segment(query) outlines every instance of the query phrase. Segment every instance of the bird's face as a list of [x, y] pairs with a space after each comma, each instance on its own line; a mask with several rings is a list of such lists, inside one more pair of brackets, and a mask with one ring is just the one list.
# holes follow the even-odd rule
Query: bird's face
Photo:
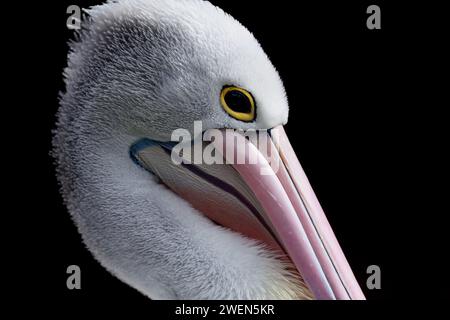
[[[132, 155], [140, 164], [159, 177], [166, 186], [216, 223], [244, 235], [266, 243], [270, 248], [287, 254], [317, 299], [358, 298], [363, 297], [318, 202], [282, 128], [288, 117], [288, 103], [283, 85], [277, 72], [253, 35], [235, 20], [207, 2], [194, 0], [176, 1], [164, 1], [164, 6], [159, 6], [157, 1], [135, 1], [133, 5], [115, 4], [93, 9], [90, 13], [97, 33], [84, 33], [77, 52], [85, 67], [67, 71], [84, 73], [84, 86], [88, 86], [94, 100], [113, 110], [116, 131], [137, 137], [137, 144], [130, 146]], [[234, 164], [209, 166], [202, 164], [176, 166], [170, 154], [173, 145], [167, 144], [174, 130], [182, 128], [193, 133], [194, 121], [202, 121], [202, 130], [215, 129], [269, 129], [268, 140], [264, 144], [270, 151], [272, 159], [267, 159], [259, 144], [254, 144], [239, 133], [230, 133], [237, 143], [232, 145], [223, 137], [222, 157]], [[245, 145], [246, 157], [256, 157], [258, 164], [243, 163], [235, 164], [228, 153], [239, 154], [238, 145]], [[273, 160], [279, 162], [275, 171], [271, 165]]]
[[[168, 141], [173, 130], [180, 128], [192, 129], [194, 121], [203, 121], [203, 128], [268, 129], [287, 122], [288, 114], [288, 103], [282, 82], [277, 72], [258, 42], [251, 33], [234, 19], [207, 2], [193, 1], [165, 1], [166, 10], [153, 10], [154, 1], [140, 1], [147, 8], [131, 7], [127, 9], [117, 4], [92, 9], [90, 13], [93, 20], [104, 29], [101, 37], [96, 38], [92, 48], [84, 41], [84, 49], [93, 53], [82, 58], [90, 60], [85, 65], [96, 65], [94, 77], [91, 68], [85, 70], [84, 82], [95, 94], [94, 99], [116, 106], [117, 125], [133, 134], [138, 134], [157, 140]], [[228, 107], [226, 102], [234, 98], [237, 112]], [[112, 20], [108, 17], [119, 15], [121, 20]], [[251, 104], [251, 109], [239, 110], [246, 107]], [[135, 124], [130, 128], [130, 122]]]

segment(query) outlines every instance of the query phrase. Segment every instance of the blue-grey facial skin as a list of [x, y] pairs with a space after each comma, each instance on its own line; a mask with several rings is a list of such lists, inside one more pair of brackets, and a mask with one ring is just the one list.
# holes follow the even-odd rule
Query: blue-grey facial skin
[[[57, 126], [53, 142], [58, 178], [65, 203], [87, 247], [102, 265], [121, 280], [153, 299], [253, 299], [308, 298], [307, 290], [275, 253], [256, 242], [214, 224], [182, 199], [157, 182], [156, 178], [135, 164], [129, 157], [129, 148], [141, 138], [168, 141], [173, 130], [180, 128], [191, 130], [195, 120], [203, 121], [203, 128], [269, 128], [287, 122], [288, 106], [284, 89], [277, 72], [252, 34], [232, 18], [206, 1], [194, 0], [132, 0], [107, 3], [89, 10], [90, 18], [84, 19], [78, 40], [72, 43], [65, 75], [66, 91], [62, 93]], [[220, 104], [220, 93], [224, 85], [237, 85], [252, 93], [258, 106], [255, 122], [245, 123], [228, 116]]]

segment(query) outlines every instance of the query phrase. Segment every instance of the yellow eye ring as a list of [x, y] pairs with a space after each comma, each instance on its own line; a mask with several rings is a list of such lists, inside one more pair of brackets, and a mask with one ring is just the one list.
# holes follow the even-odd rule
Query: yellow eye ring
[[220, 97], [220, 101], [222, 106], [227, 113], [232, 117], [238, 120], [246, 122], [252, 122], [255, 118], [255, 102], [251, 93], [244, 89], [238, 87], [232, 86], [227, 86], [222, 89]]

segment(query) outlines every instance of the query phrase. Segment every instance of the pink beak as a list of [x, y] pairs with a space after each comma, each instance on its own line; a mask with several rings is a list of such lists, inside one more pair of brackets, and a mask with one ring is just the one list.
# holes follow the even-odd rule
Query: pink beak
[[[254, 144], [238, 133], [234, 133], [237, 142], [230, 146], [234, 150], [227, 150], [226, 142], [224, 158], [230, 162], [235, 163], [226, 155], [231, 154], [238, 158], [242, 156], [246, 158], [245, 164], [232, 164], [258, 199], [281, 242], [288, 254], [316, 298], [329, 300], [342, 299], [354, 299], [361, 300], [365, 298], [342, 251], [318, 200], [292, 148], [283, 128], [279, 126], [271, 130], [271, 137], [268, 141], [268, 152], [261, 153]], [[275, 174], [261, 174], [261, 172], [270, 172], [273, 166], [273, 162], [278, 162], [276, 173], [272, 170]], [[250, 164], [251, 157], [258, 157], [257, 164]], [[241, 144], [246, 144], [246, 148], [237, 148]], [[270, 154], [270, 159], [263, 154]]]

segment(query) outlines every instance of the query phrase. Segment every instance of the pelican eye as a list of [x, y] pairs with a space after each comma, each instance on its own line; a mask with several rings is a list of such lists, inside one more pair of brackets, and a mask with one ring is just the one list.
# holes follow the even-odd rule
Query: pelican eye
[[246, 90], [238, 87], [232, 86], [227, 86], [222, 89], [220, 98], [221, 104], [225, 111], [232, 117], [240, 121], [249, 122], [255, 120], [255, 102], [252, 95]]

